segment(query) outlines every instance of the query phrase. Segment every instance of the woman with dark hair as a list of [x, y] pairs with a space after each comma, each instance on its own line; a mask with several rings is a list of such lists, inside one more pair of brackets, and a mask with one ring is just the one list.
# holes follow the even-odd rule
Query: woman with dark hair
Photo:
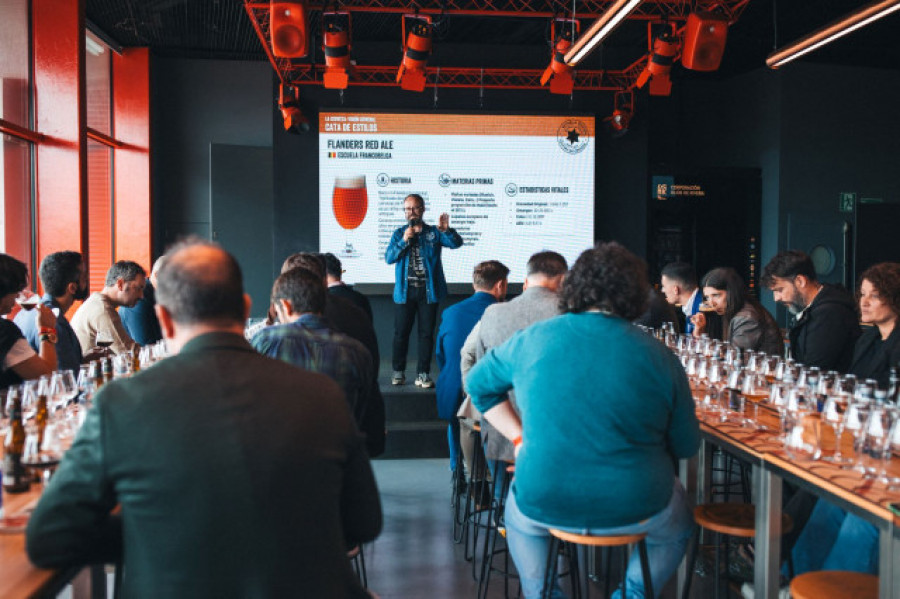
[[[34, 310], [40, 332], [40, 356], [35, 353], [17, 326], [5, 318], [0, 318], [0, 377], [0, 388], [18, 383], [25, 379], [37, 378], [44, 374], [50, 374], [56, 367], [57, 362], [55, 349], [56, 337], [56, 318], [49, 307], [39, 304]], [[0, 254], [0, 317], [9, 314], [15, 304], [17, 295], [24, 290], [28, 282], [27, 269], [24, 263], [6, 254]]]
[[[678, 460], [695, 454], [699, 446], [699, 429], [685, 371], [668, 348], [629, 322], [645, 310], [649, 288], [645, 262], [617, 243], [605, 243], [583, 252], [564, 281], [560, 296], [561, 315], [527, 327], [481, 358], [467, 376], [467, 388], [477, 409], [516, 447], [516, 472], [505, 510], [507, 539], [526, 599], [540, 596], [550, 540], [548, 528], [600, 535], [645, 532], [653, 587], [661, 590], [682, 559], [692, 528], [692, 517], [674, 467]], [[626, 573], [628, 597], [644, 597], [638, 552], [634, 552]], [[508, 401], [507, 391], [515, 390], [520, 416]], [[552, 597], [562, 596], [556, 583]]]
[[[780, 329], [771, 314], [754, 298], [748, 293], [743, 280], [733, 268], [719, 266], [706, 274], [701, 283], [701, 287], [706, 301], [716, 313], [722, 316], [724, 339], [743, 349], [761, 350], [769, 354], [782, 355], [784, 351], [783, 341]], [[693, 332], [694, 336], [701, 336], [707, 329], [707, 319], [701, 311], [690, 318], [695, 327]]]
[[900, 327], [896, 327], [900, 310], [900, 263], [884, 262], [872, 266], [864, 271], [860, 278], [858, 297], [861, 323], [870, 325], [856, 343], [853, 358], [849, 372], [856, 375], [859, 379], [872, 378], [885, 388], [888, 384], [890, 367], [896, 367], [900, 361]]
[[[878, 542], [879, 534], [875, 526], [827, 501], [819, 499], [792, 552], [795, 574], [821, 570], [845, 570], [876, 574], [879, 554]], [[873, 378], [883, 387], [887, 386], [891, 366], [897, 366], [900, 359], [900, 328], [896, 325], [900, 312], [900, 263], [883, 262], [866, 269], [861, 275], [858, 296], [861, 323], [869, 325], [856, 342], [853, 359], [849, 372], [860, 379]]]

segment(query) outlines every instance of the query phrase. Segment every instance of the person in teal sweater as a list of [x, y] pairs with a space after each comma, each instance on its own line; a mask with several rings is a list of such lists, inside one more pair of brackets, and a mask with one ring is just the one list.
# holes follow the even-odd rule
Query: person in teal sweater
[[[679, 360], [663, 345], [629, 322], [644, 311], [649, 286], [645, 262], [614, 241], [597, 245], [581, 254], [562, 286], [561, 301], [562, 315], [533, 325], [487, 353], [470, 372], [466, 385], [478, 410], [516, 446], [516, 471], [505, 514], [509, 545], [526, 599], [540, 596], [550, 539], [548, 527], [595, 535], [646, 532], [653, 588], [661, 590], [682, 559], [694, 523], [676, 474], [676, 460], [694, 455], [699, 447], [699, 431], [688, 381]], [[633, 553], [627, 572], [628, 597], [645, 597], [637, 552]], [[504, 398], [508, 390], [515, 389], [520, 413]], [[553, 597], [564, 596], [556, 582]]]

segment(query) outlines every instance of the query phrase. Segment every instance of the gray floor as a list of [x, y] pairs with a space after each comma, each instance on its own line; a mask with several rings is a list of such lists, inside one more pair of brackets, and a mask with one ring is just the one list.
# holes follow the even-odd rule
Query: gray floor
[[[476, 597], [478, 585], [472, 578], [471, 564], [463, 559], [463, 547], [454, 543], [452, 536], [452, 513], [450, 509], [450, 478], [447, 459], [417, 459], [413, 460], [375, 460], [373, 464], [381, 495], [384, 514], [384, 529], [379, 538], [372, 544], [366, 546], [369, 587], [383, 599], [405, 598], [470, 599]], [[696, 598], [713, 596], [708, 582], [696, 576], [691, 595]], [[503, 597], [503, 581], [498, 577], [492, 577], [487, 598], [496, 599]], [[674, 584], [670, 584], [662, 594], [666, 597], [674, 597]], [[600, 587], [590, 593], [592, 597], [603, 597]], [[510, 596], [515, 597], [517, 585], [512, 581]]]
[[[384, 530], [375, 543], [366, 546], [366, 560], [369, 577], [369, 587], [383, 599], [406, 598], [467, 599], [476, 597], [478, 584], [472, 578], [470, 563], [464, 560], [462, 546], [454, 543], [452, 533], [452, 513], [450, 507], [450, 476], [447, 459], [419, 459], [415, 460], [375, 460], [373, 464], [381, 495], [384, 514]], [[489, 597], [493, 599], [503, 597], [501, 580], [492, 581]]]

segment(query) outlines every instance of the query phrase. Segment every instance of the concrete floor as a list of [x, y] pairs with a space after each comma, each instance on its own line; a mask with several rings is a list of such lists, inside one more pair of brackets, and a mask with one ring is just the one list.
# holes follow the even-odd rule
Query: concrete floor
[[[369, 587], [383, 599], [416, 598], [441, 599], [470, 599], [477, 596], [478, 584], [473, 580], [471, 564], [463, 559], [463, 546], [455, 544], [452, 537], [452, 513], [450, 507], [450, 476], [447, 459], [417, 459], [413, 460], [375, 460], [373, 466], [381, 494], [384, 517], [384, 529], [379, 539], [365, 547]], [[691, 596], [696, 598], [713, 596], [710, 582], [695, 576]], [[487, 598], [500, 599], [503, 595], [503, 580], [498, 576], [492, 576]], [[670, 583], [663, 592], [662, 597], [675, 597], [674, 584]], [[591, 591], [591, 597], [603, 597], [602, 587], [597, 587]], [[513, 580], [510, 585], [510, 596], [515, 598], [517, 586]]]

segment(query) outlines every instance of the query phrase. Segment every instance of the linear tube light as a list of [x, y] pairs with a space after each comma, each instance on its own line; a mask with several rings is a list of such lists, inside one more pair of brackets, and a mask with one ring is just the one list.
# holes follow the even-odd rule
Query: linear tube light
[[771, 69], [776, 69], [793, 60], [800, 57], [900, 9], [900, 0], [882, 0], [868, 5], [852, 13], [781, 49], [775, 51], [767, 57], [766, 63]]
[[593, 50], [595, 46], [608, 36], [618, 25], [634, 11], [642, 0], [617, 0], [614, 4], [595, 21], [582, 37], [578, 39], [565, 55], [564, 60], [567, 65], [574, 66]]

